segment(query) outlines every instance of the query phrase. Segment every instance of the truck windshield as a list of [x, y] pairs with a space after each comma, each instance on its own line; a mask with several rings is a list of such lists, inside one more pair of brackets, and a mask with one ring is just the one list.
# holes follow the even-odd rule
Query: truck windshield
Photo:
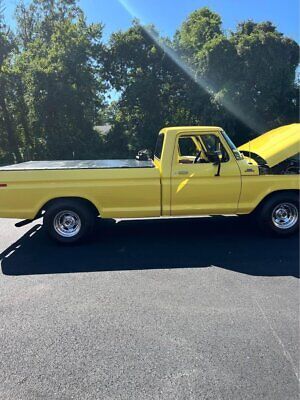
[[164, 134], [159, 134], [156, 144], [154, 155], [157, 159], [161, 159], [162, 152], [164, 140]]
[[237, 160], [242, 160], [243, 158], [243, 156], [239, 151], [228, 135], [227, 135], [225, 131], [222, 131], [222, 134]]

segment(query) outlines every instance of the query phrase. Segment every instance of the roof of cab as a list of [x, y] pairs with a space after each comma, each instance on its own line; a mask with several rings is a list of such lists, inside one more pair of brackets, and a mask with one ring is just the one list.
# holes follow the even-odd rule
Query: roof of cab
[[161, 130], [160, 133], [169, 134], [176, 134], [180, 132], [184, 133], [196, 131], [201, 131], [199, 132], [207, 131], [211, 132], [212, 131], [218, 131], [222, 130], [222, 128], [217, 126], [177, 126], [173, 127], [166, 127]]

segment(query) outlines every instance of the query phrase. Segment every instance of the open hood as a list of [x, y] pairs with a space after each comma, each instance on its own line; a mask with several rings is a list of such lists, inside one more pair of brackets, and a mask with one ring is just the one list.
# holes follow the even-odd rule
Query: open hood
[[294, 123], [294, 124], [283, 126], [267, 132], [238, 148], [240, 151], [244, 151], [248, 154], [254, 153], [266, 161], [269, 167], [273, 167], [300, 152], [300, 123]]

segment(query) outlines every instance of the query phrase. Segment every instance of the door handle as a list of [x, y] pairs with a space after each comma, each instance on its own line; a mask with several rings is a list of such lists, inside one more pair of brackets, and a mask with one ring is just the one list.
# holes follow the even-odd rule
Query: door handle
[[188, 171], [186, 170], [181, 170], [176, 173], [179, 175], [187, 175], [188, 173]]

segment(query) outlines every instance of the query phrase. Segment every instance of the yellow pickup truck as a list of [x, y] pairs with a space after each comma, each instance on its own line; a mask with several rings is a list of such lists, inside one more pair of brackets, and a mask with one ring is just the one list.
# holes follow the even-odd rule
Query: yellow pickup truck
[[238, 148], [232, 142], [222, 128], [209, 126], [175, 127], [162, 129], [159, 134], [153, 159], [148, 158], [146, 152], [142, 153], [134, 160], [60, 161], [34, 161], [0, 167], [0, 217], [26, 219], [25, 223], [43, 216], [45, 227], [52, 238], [64, 243], [75, 243], [91, 232], [97, 216], [108, 218], [139, 218], [237, 214], [242, 215], [250, 214], [256, 217], [260, 225], [271, 232], [284, 236], [297, 232], [299, 222], [299, 158], [300, 124], [293, 124], [275, 129]]

